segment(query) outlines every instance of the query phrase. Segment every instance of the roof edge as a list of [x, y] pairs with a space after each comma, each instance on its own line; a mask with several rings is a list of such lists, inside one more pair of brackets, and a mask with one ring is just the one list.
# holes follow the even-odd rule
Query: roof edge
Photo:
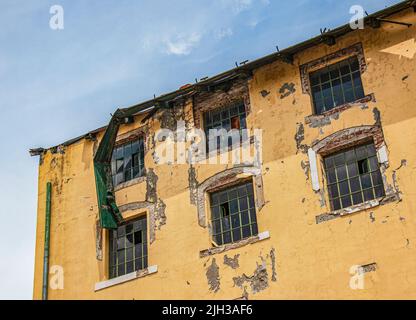
[[[345, 24], [334, 29], [304, 41], [281, 50], [246, 63], [246, 64], [233, 68], [183, 88], [166, 93], [152, 99], [127, 107], [121, 108], [121, 111], [128, 111], [137, 114], [142, 112], [146, 113], [146, 109], [172, 100], [181, 96], [186, 95], [198, 90], [200, 87], [209, 86], [219, 81], [224, 78], [243, 73], [247, 73], [278, 60], [283, 60], [288, 56], [292, 56], [300, 52], [323, 43], [327, 37], [337, 38], [354, 31], [349, 24]], [[406, 0], [376, 12], [365, 17], [364, 21], [368, 23], [371, 19], [382, 19], [413, 7], [416, 12], [416, 0]], [[47, 149], [39, 148], [30, 149], [31, 156], [39, 155], [38, 150], [46, 151], [61, 146], [67, 146], [94, 135], [99, 132], [106, 129], [108, 126], [104, 126], [77, 137], [69, 140], [61, 144]]]

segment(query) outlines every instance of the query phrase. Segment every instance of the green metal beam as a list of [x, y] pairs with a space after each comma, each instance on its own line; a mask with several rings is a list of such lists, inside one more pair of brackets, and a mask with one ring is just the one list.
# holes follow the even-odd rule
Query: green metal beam
[[46, 186], [46, 198], [45, 221], [45, 228], [44, 251], [44, 256], [43, 275], [42, 296], [42, 300], [48, 300], [48, 287], [49, 265], [50, 241], [50, 235], [51, 213], [51, 195], [52, 185], [49, 181]]
[[102, 228], [111, 229], [115, 229], [123, 220], [122, 216], [115, 202], [115, 198], [111, 170], [111, 159], [116, 139], [120, 124], [123, 118], [127, 116], [124, 112], [118, 109], [113, 115], [101, 141], [94, 157], [94, 172], [95, 176], [98, 205], [100, 217], [100, 224]]

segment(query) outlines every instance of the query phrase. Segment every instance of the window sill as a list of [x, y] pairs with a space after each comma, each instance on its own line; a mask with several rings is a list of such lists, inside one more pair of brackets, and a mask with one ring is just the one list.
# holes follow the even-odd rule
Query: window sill
[[269, 231], [265, 231], [255, 236], [241, 240], [240, 241], [216, 247], [203, 250], [201, 250], [199, 254], [201, 258], [225, 252], [226, 251], [242, 247], [246, 245], [255, 243], [260, 241], [265, 240], [270, 238], [270, 233]]
[[157, 272], [158, 271], [158, 267], [159, 266], [155, 265], [142, 270], [137, 271], [118, 277], [114, 278], [104, 281], [96, 283], [94, 291], [99, 291], [104, 289], [110, 287], [130, 281], [135, 279], [144, 277]]
[[145, 181], [146, 181], [146, 176], [142, 176], [137, 178], [136, 178], [120, 184], [114, 187], [114, 190], [115, 192], [131, 186], [141, 183]]
[[314, 123], [319, 123], [323, 121], [321, 120], [327, 119], [332, 116], [334, 117], [339, 113], [352, 107], [355, 106], [361, 105], [368, 102], [375, 102], [376, 100], [374, 95], [373, 93], [368, 95], [367, 95], [362, 98], [355, 101], [338, 106], [335, 108], [325, 112], [321, 114], [316, 114], [310, 115], [305, 118], [305, 123], [311, 125], [312, 127]]
[[356, 213], [387, 204], [391, 202], [400, 201], [400, 196], [397, 192], [384, 197], [365, 202], [360, 204], [339, 210], [334, 211], [316, 216], [316, 224], [318, 224], [341, 217]]

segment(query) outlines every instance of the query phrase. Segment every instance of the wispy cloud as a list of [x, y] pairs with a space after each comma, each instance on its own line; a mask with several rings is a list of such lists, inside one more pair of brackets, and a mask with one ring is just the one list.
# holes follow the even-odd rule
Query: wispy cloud
[[168, 39], [164, 41], [166, 46], [166, 50], [168, 54], [179, 55], [188, 55], [190, 54], [192, 49], [197, 46], [201, 39], [201, 34], [196, 32], [186, 35], [180, 35], [176, 36], [172, 39]]
[[233, 35], [233, 31], [231, 27], [225, 27], [227, 28], [222, 28], [214, 32], [214, 35], [216, 39], [221, 40], [221, 39], [229, 37]]
[[253, 2], [253, 0], [223, 0], [223, 2], [226, 6], [230, 7], [233, 13], [235, 14], [239, 14], [239, 13], [248, 9], [249, 9]]

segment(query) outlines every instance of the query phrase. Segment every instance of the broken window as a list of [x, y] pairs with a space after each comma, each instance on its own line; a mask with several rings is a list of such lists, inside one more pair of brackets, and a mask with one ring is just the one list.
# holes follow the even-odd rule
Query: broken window
[[135, 271], [147, 268], [148, 264], [147, 243], [147, 225], [146, 218], [145, 216], [118, 227], [117, 229], [109, 231], [110, 235], [109, 244], [110, 242], [110, 278], [121, 276]]
[[122, 183], [139, 177], [144, 175], [144, 142], [142, 138], [127, 143], [115, 148], [113, 152], [111, 165], [112, 169], [113, 185], [116, 186]]
[[[241, 130], [246, 129], [246, 113], [245, 106], [243, 102], [240, 103], [208, 111], [204, 115], [204, 126], [205, 132], [207, 139], [207, 143], [209, 136], [209, 130], [214, 129], [225, 129], [227, 132], [233, 129], [240, 130], [240, 138], [241, 136]], [[217, 136], [217, 148], [221, 147], [220, 146], [221, 138]], [[229, 147], [232, 143], [232, 140], [229, 136], [228, 143], [223, 144]]]
[[333, 211], [359, 204], [368, 201], [382, 197], [385, 195], [384, 187], [375, 147], [373, 143], [368, 143], [363, 145], [357, 146], [331, 155], [324, 158], [326, 176], [330, 202]]
[[235, 242], [258, 234], [258, 231], [254, 199], [253, 186], [251, 182], [229, 188], [223, 191], [215, 192], [210, 195], [211, 217], [213, 240], [217, 245], [220, 245]]
[[321, 114], [338, 106], [355, 101], [364, 97], [364, 93], [359, 65], [358, 58], [355, 56], [324, 68], [314, 72], [310, 73], [310, 80], [312, 96], [316, 114]]

